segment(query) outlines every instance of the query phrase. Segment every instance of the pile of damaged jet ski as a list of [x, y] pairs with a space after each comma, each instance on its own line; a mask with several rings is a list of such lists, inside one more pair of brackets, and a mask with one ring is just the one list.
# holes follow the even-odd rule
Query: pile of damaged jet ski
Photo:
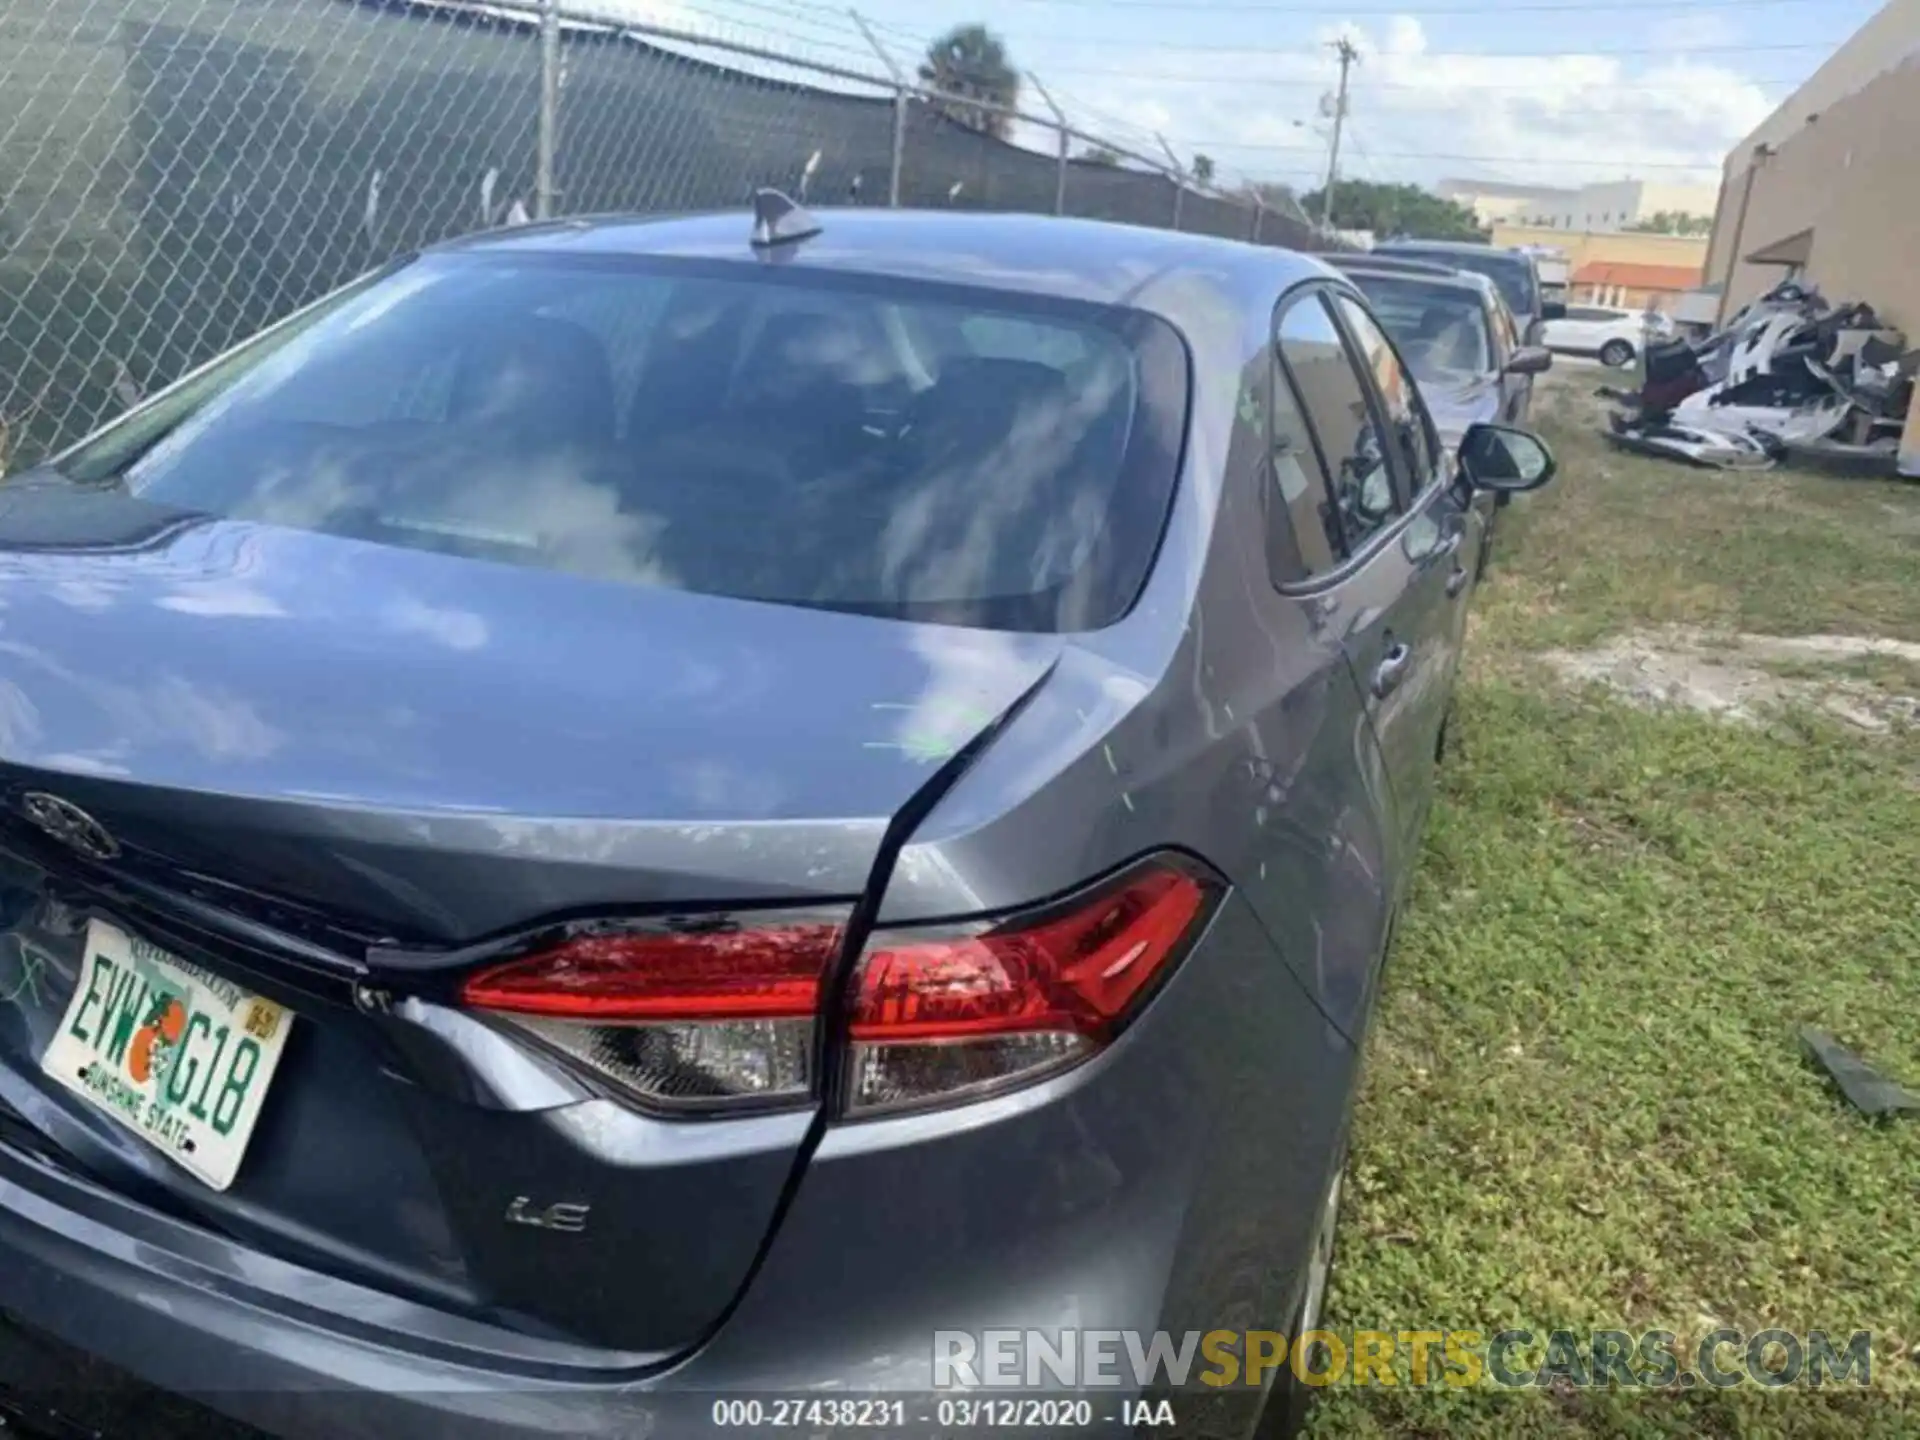
[[1606, 438], [1620, 449], [1735, 471], [1765, 469], [1779, 463], [1859, 476], [1896, 475], [1901, 436], [1920, 362], [1920, 350], [1909, 351], [1904, 333], [1886, 325], [1864, 303], [1833, 307], [1811, 286], [1785, 281], [1739, 313], [1725, 328], [1701, 341], [1678, 340], [1648, 347], [1642, 388], [1635, 393], [1602, 386], [1599, 393], [1617, 403], [1607, 423]]

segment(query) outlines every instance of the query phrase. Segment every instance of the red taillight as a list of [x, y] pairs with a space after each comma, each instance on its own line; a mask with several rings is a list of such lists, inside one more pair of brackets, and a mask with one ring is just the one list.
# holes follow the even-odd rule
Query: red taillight
[[644, 1101], [670, 1108], [797, 1101], [812, 1093], [814, 1029], [822, 982], [840, 948], [842, 929], [838, 924], [809, 922], [695, 931], [635, 931], [573, 937], [557, 947], [496, 965], [470, 976], [461, 989], [464, 1003], [493, 1012]]
[[854, 1112], [901, 1108], [1030, 1079], [1090, 1054], [1106, 1042], [1177, 959], [1210, 907], [1209, 887], [1185, 866], [1154, 864], [1134, 870], [1044, 918], [1011, 920], [968, 934], [922, 937], [907, 931], [878, 934], [868, 942], [855, 982], [848, 1029], [853, 1048], [847, 1107]]
[[867, 947], [852, 1006], [850, 1034], [857, 1042], [951, 1039], [1029, 1031], [1069, 1031], [1100, 1039], [1127, 1011], [1136, 996], [1155, 979], [1205, 905], [1205, 894], [1196, 878], [1175, 870], [1153, 870], [1061, 917], [1026, 926], [1017, 922], [973, 935], [946, 939], [916, 939], [907, 931], [876, 937]]
[[554, 949], [501, 964], [470, 977], [462, 991], [467, 1003], [491, 1010], [578, 1020], [625, 1021], [710, 1020], [745, 1018], [809, 1018], [817, 1011], [820, 981], [839, 946], [841, 928], [830, 924], [802, 924], [756, 929], [679, 933], [617, 933], [573, 938]]
[[[970, 926], [880, 932], [871, 937], [849, 984], [846, 1107], [865, 1114], [956, 1099], [1030, 1080], [1098, 1051], [1138, 1009], [1212, 911], [1213, 883], [1183, 861], [1156, 859], [1041, 913]], [[475, 973], [462, 985], [462, 1000], [538, 1038], [641, 1100], [669, 1107], [800, 1101], [812, 1095], [822, 988], [842, 945], [844, 930], [838, 923], [769, 919], [722, 929], [613, 931], [581, 936]]]

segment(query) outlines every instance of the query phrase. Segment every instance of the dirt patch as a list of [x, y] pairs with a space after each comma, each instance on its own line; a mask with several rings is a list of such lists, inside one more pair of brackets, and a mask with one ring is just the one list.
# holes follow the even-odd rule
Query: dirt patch
[[[1541, 658], [1571, 681], [1604, 683], [1630, 701], [1644, 706], [1675, 705], [1737, 723], [1758, 724], [1779, 707], [1809, 706], [1861, 730], [1878, 733], [1920, 723], [1920, 644], [1855, 636], [1821, 635], [1782, 637], [1675, 628], [1632, 634], [1584, 651], [1545, 651]], [[1865, 678], [1851, 671], [1871, 662], [1889, 662], [1894, 675]]]

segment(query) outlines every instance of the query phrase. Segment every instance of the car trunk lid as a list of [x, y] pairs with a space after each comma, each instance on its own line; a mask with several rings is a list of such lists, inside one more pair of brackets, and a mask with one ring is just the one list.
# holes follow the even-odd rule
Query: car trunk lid
[[[448, 1004], [398, 993], [369, 1004], [383, 952], [430, 957], [550, 920], [773, 907], [845, 916], [866, 883], [887, 825], [939, 769], [1045, 675], [1060, 642], [619, 584], [169, 511], [120, 495], [25, 484], [0, 492], [0, 795], [0, 1102], [63, 1163], [134, 1197], [295, 1261], [533, 1334], [640, 1352], [691, 1345], [730, 1304], [764, 1240], [813, 1119], [806, 1110], [693, 1121], [646, 1116], [541, 1063]], [[216, 1192], [41, 1073], [100, 924], [110, 924], [291, 1011], [286, 1047], [231, 1189]], [[116, 853], [89, 856], [22, 810], [27, 795], [50, 796], [100, 825]]]

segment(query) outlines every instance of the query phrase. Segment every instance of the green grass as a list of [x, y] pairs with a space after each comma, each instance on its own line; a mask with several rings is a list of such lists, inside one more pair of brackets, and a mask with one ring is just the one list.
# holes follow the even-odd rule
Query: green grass
[[1866, 739], [1802, 714], [1763, 730], [1629, 708], [1597, 691], [1568, 691], [1528, 658], [1533, 650], [1660, 624], [1920, 638], [1920, 488], [1782, 475], [1728, 477], [1617, 455], [1572, 428], [1565, 408], [1547, 421], [1566, 466], [1561, 484], [1515, 512], [1480, 600], [1442, 791], [1370, 1045], [1329, 1323], [1340, 1329], [1665, 1329], [1694, 1340], [1716, 1327], [1875, 1332], [1875, 1389], [1671, 1391], [1330, 1388], [1313, 1421], [1318, 1435], [1869, 1436], [1920, 1432], [1920, 1119], [1874, 1125], [1848, 1109], [1799, 1054], [1796, 1027], [1817, 1024], [1920, 1090], [1920, 743], [1911, 734]]
[[1920, 485], [1902, 481], [1837, 480], [1784, 470], [1745, 475], [1708, 471], [1616, 453], [1585, 422], [1586, 410], [1562, 400], [1542, 408], [1562, 462], [1562, 477], [1551, 490], [1510, 511], [1502, 523], [1497, 584], [1481, 589], [1476, 620], [1494, 650], [1586, 643], [1626, 627], [1674, 624], [1717, 626], [1770, 634], [1853, 633], [1920, 641]]

